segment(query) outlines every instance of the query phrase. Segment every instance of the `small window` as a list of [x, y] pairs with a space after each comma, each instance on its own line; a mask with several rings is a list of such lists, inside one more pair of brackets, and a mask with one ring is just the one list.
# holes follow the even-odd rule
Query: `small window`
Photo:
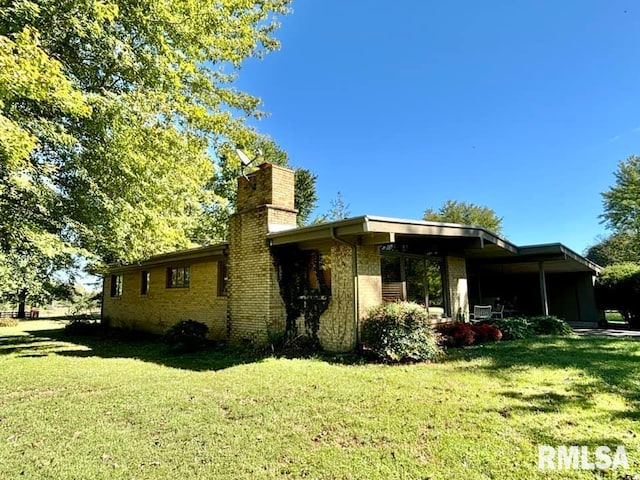
[[190, 280], [190, 267], [183, 267], [175, 268], [171, 267], [167, 269], [167, 288], [189, 288]]
[[123, 279], [122, 275], [111, 275], [110, 294], [111, 297], [121, 297], [122, 295], [123, 283]]
[[220, 297], [227, 296], [228, 270], [226, 261], [219, 261], [218, 264], [217, 290], [217, 295]]
[[141, 292], [140, 290], [141, 295], [147, 295], [149, 291], [150, 273], [147, 271], [142, 271], [141, 274]]

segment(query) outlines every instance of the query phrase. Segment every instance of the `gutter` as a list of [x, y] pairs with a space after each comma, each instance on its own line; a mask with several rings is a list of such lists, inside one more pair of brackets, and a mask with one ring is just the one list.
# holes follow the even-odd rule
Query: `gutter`
[[[330, 232], [332, 240], [352, 248], [352, 267], [353, 283], [354, 305], [353, 317], [354, 315], [355, 338], [356, 348], [358, 348], [360, 344], [359, 319], [359, 290], [358, 285], [359, 281], [357, 255], [357, 244], [355, 243], [351, 244], [345, 240], [339, 238], [335, 233], [336, 227], [331, 227]], [[368, 220], [365, 216], [365, 229], [368, 229]]]

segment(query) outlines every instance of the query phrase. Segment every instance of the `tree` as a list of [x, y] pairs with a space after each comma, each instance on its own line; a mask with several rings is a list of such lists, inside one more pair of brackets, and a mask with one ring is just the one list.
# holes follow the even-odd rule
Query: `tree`
[[351, 214], [349, 209], [350, 205], [345, 202], [343, 196], [341, 192], [337, 192], [336, 197], [330, 201], [330, 206], [329, 210], [325, 213], [315, 218], [313, 222], [314, 224], [340, 220], [348, 218]]
[[[615, 185], [602, 194], [604, 211], [601, 217], [603, 223], [617, 234], [621, 235], [633, 245], [634, 253], [640, 249], [640, 157], [631, 156], [625, 161], [619, 162], [617, 169], [614, 173], [616, 181]], [[638, 262], [638, 256], [633, 260]]]
[[630, 326], [634, 328], [640, 328], [640, 264], [632, 262], [619, 263], [605, 267], [599, 276], [595, 291], [599, 308], [603, 309], [618, 310]]
[[587, 248], [585, 252], [586, 257], [599, 265], [604, 267], [618, 263], [627, 262], [637, 262], [640, 257], [637, 242], [634, 242], [633, 236], [627, 233], [615, 233], [607, 237], [599, 237], [597, 243]]
[[[237, 145], [230, 142], [222, 143], [217, 150], [219, 168], [206, 187], [209, 195], [216, 198], [216, 202], [211, 202], [205, 208], [195, 223], [195, 229], [190, 233], [196, 243], [205, 244], [226, 238], [228, 219], [235, 209], [237, 190], [237, 178], [243, 173], [248, 173], [262, 163], [266, 162], [283, 166], [290, 166], [288, 154], [272, 139], [265, 135], [256, 135], [242, 144]], [[294, 168], [295, 174], [295, 185], [294, 189], [295, 201], [294, 206], [298, 209], [297, 222], [299, 226], [305, 225], [317, 202], [317, 197], [315, 185], [317, 177], [309, 170], [301, 168]], [[236, 152], [236, 147], [240, 147], [252, 162], [251, 166], [243, 169], [240, 159]]]
[[499, 235], [502, 233], [502, 217], [498, 217], [494, 210], [485, 206], [479, 206], [472, 203], [463, 202], [452, 200], [448, 200], [437, 210], [429, 208], [424, 213], [423, 220], [456, 223], [467, 225], [479, 226]]
[[[260, 118], [259, 99], [233, 88], [235, 71], [247, 57], [261, 57], [280, 45], [273, 37], [277, 15], [287, 13], [289, 0], [242, 2], [235, 0], [170, 1], [148, 0], [8, 0], [0, 10], [0, 251], [8, 261], [27, 254], [34, 257], [28, 262], [47, 271], [61, 263], [39, 249], [42, 245], [55, 245], [56, 250], [86, 256], [98, 267], [110, 262], [128, 262], [173, 249], [190, 246], [201, 215], [225, 207], [226, 197], [205, 187], [214, 175], [214, 166], [208, 152], [226, 143], [248, 143], [258, 135], [246, 123], [246, 117]], [[17, 274], [20, 266], [8, 264]]]

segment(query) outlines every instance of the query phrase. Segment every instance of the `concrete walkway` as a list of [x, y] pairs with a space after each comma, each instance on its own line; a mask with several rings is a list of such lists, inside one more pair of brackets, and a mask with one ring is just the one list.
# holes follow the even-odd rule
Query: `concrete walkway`
[[611, 328], [575, 328], [574, 331], [579, 335], [593, 335], [613, 337], [624, 338], [631, 338], [640, 339], [640, 331], [636, 330], [621, 329]]

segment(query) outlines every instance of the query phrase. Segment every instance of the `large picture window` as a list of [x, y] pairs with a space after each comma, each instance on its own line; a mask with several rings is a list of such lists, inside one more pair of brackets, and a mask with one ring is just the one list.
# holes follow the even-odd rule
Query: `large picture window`
[[189, 288], [190, 282], [190, 267], [169, 267], [167, 270], [167, 288]]
[[395, 253], [387, 254], [383, 253], [381, 260], [381, 269], [383, 288], [383, 297], [386, 301], [403, 300], [411, 301], [429, 307], [438, 307], [446, 310], [444, 293], [443, 261], [441, 257]]

